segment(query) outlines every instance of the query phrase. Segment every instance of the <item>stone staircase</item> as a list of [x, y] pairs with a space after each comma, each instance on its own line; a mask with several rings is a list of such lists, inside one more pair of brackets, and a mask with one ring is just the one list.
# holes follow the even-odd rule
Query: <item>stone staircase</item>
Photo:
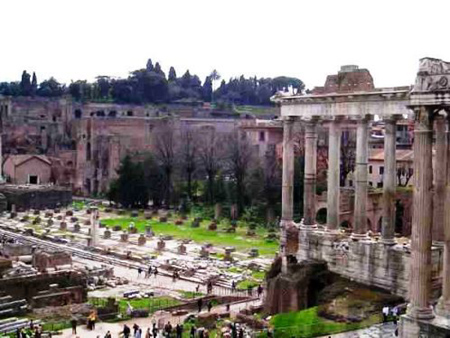
[[26, 299], [15, 300], [14, 301], [10, 295], [7, 296], [0, 297], [0, 317], [5, 317], [24, 314], [27, 310], [28, 306]]
[[[20, 319], [16, 317], [12, 317], [6, 319], [0, 320], [0, 333], [4, 333], [5, 334], [14, 332], [18, 329], [24, 328], [30, 326], [31, 320], [30, 320], [26, 318], [22, 318]], [[40, 324], [40, 323], [39, 319], [38, 321], [33, 321], [34, 326], [35, 325]]]

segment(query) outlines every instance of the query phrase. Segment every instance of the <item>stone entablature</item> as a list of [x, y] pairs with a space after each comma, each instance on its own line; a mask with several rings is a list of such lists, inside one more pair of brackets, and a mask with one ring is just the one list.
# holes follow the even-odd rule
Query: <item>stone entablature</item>
[[[296, 257], [300, 261], [307, 259], [317, 259], [326, 261], [330, 270], [360, 283], [381, 288], [407, 299], [408, 299], [410, 262], [411, 254], [409, 245], [385, 245], [374, 239], [370, 239], [363, 241], [354, 241], [346, 234], [332, 235], [328, 232], [319, 230], [313, 231], [306, 231], [300, 230], [299, 237], [299, 250]], [[437, 246], [432, 248], [432, 297], [435, 301], [439, 297], [442, 280], [442, 247]]]

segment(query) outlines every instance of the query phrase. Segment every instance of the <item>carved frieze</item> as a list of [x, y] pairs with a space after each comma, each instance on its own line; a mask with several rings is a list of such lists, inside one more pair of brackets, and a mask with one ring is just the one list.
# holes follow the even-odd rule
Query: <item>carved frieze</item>
[[427, 58], [429, 57], [420, 59], [419, 70], [417, 74], [416, 81], [414, 88], [414, 91], [426, 92], [443, 91], [450, 91], [450, 62], [446, 62], [439, 59]]

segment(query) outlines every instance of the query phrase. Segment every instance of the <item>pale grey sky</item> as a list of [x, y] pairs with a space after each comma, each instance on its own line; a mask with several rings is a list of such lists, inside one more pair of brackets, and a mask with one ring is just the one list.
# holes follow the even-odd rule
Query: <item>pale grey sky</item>
[[160, 62], [167, 74], [169, 66], [174, 66], [179, 76], [188, 69], [203, 79], [215, 67], [225, 79], [243, 74], [247, 76], [270, 77], [281, 75], [294, 76], [303, 80], [309, 88], [323, 84], [326, 75], [336, 73], [341, 64], [357, 64], [370, 70], [378, 87], [413, 84], [419, 58], [429, 56], [450, 60], [450, 47], [448, 35], [448, 23], [450, 19], [450, 0], [280, 0], [276, 1], [256, 0], [118, 0], [0, 0], [0, 81], [18, 81], [23, 69], [37, 72], [39, 81], [52, 76], [63, 82], [79, 79], [91, 80], [98, 75], [126, 77], [129, 71], [144, 67], [148, 58]]

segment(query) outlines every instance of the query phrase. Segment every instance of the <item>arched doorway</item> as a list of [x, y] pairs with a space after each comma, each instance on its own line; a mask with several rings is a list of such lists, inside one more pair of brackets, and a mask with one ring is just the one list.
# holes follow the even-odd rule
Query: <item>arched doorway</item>
[[325, 225], [327, 222], [327, 210], [326, 208], [322, 208], [318, 210], [316, 216], [316, 220], [318, 224]]

